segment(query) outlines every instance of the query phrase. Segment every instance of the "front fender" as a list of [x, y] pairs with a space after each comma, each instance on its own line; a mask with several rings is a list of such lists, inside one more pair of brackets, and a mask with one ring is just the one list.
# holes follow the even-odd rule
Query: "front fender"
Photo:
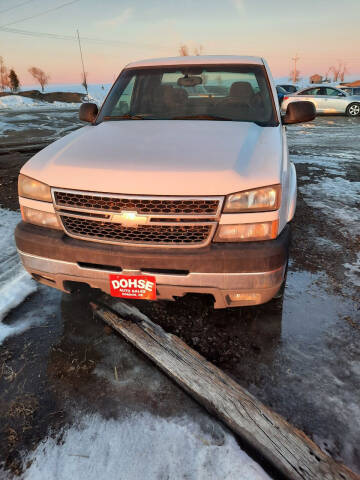
[[291, 221], [294, 216], [296, 208], [297, 192], [297, 181], [295, 165], [291, 162], [290, 161], [289, 182], [289, 197], [288, 207], [287, 222]]

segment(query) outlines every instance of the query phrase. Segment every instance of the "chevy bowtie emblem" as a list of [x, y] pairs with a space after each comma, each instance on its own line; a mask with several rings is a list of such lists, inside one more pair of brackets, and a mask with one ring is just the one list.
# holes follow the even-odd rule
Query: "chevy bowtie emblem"
[[119, 214], [115, 214], [111, 215], [111, 222], [120, 224], [125, 227], [132, 227], [136, 228], [140, 225], [145, 225], [149, 219], [145, 216], [138, 215], [136, 211], [123, 211]]

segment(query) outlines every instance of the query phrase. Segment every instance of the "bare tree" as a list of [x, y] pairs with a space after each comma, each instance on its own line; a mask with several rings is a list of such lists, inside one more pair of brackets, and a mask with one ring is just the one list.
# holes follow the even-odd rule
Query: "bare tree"
[[329, 72], [332, 72], [333, 76], [333, 81], [335, 82], [339, 81], [343, 82], [345, 77], [345, 74], [349, 72], [346, 66], [346, 63], [341, 60], [338, 60], [337, 65], [332, 66], [329, 68]]
[[329, 83], [330, 81], [330, 75], [331, 67], [329, 67], [325, 74], [323, 81], [325, 83]]
[[333, 82], [337, 82], [339, 79], [340, 71], [338, 66], [331, 66], [330, 68], [330, 72], [332, 72], [333, 78]]
[[344, 82], [345, 76], [349, 72], [345, 63], [342, 63], [342, 67], [340, 71], [339, 78], [341, 82]]
[[9, 72], [7, 68], [4, 63], [3, 57], [0, 56], [0, 87], [2, 91], [6, 90], [6, 88], [10, 88], [10, 85]]
[[40, 85], [42, 89], [42, 92], [44, 92], [44, 87], [48, 84], [50, 77], [49, 75], [39, 68], [35, 67], [32, 67], [28, 69], [29, 72], [33, 77]]
[[[190, 50], [190, 48], [185, 44], [184, 44], [179, 47], [179, 55], [182, 56], [189, 56], [191, 55]], [[192, 49], [193, 55], [198, 56], [203, 54], [203, 51], [204, 49], [202, 45], [198, 45], [200, 46], [195, 47]]]
[[179, 47], [179, 55], [182, 56], [189, 56], [189, 50], [188, 46], [184, 44]]
[[203, 51], [203, 47], [204, 46], [200, 45], [199, 46], [194, 48], [193, 51], [195, 56], [197, 56], [202, 55]]

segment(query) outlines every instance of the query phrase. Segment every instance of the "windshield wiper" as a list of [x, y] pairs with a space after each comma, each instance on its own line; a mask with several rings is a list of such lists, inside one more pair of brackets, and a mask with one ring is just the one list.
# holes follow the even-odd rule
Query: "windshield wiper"
[[207, 120], [224, 121], [243, 122], [254, 123], [259, 126], [266, 127], [264, 126], [269, 126], [269, 123], [255, 120], [244, 120], [227, 118], [219, 116], [215, 116], [211, 115], [202, 114], [200, 115], [188, 116], [184, 116], [172, 117], [171, 120]]
[[145, 120], [149, 118], [139, 114], [130, 115], [132, 114], [125, 114], [127, 115], [115, 116], [104, 116], [103, 120], [105, 121], [116, 120]]
[[172, 117], [171, 120], [206, 120], [225, 121], [233, 121], [232, 119], [219, 116], [200, 114], [201, 115], [196, 115], [182, 116]]

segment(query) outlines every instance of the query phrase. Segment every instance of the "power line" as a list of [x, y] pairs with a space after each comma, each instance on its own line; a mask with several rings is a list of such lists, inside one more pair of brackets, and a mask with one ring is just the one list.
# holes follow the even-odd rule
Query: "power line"
[[74, 40], [75, 37], [68, 35], [50, 34], [52, 33], [38, 32], [30, 31], [18, 29], [4, 27], [0, 27], [0, 31], [7, 33], [17, 34], [20, 35], [34, 37], [47, 38], [51, 38], [63, 40]]
[[35, 0], [27, 0], [23, 2], [14, 6], [1, 10], [0, 13], [1, 14], [9, 11], [20, 7], [25, 5], [34, 1]]
[[7, 24], [1, 25], [1, 27], [0, 28], [7, 27], [15, 24], [24, 21], [44, 15], [48, 13], [62, 8], [71, 4], [73, 4], [79, 1], [80, 0], [71, 0], [71, 1], [60, 5], [31, 16], [27, 17], [11, 22]]
[[[10, 33], [20, 35], [34, 37], [44, 38], [48, 38], [58, 40], [72, 41], [76, 40], [76, 36], [70, 35], [57, 34], [45, 32], [39, 32], [31, 31], [20, 29], [4, 27], [0, 27], [0, 32]], [[120, 40], [112, 39], [107, 40], [105, 39], [90, 37], [83, 37], [82, 35], [81, 40], [87, 42], [91, 42], [99, 44], [105, 44], [135, 46], [143, 47], [146, 46], [150, 48], [157, 49], [169, 49], [166, 46], [146, 43], [138, 43]]]

